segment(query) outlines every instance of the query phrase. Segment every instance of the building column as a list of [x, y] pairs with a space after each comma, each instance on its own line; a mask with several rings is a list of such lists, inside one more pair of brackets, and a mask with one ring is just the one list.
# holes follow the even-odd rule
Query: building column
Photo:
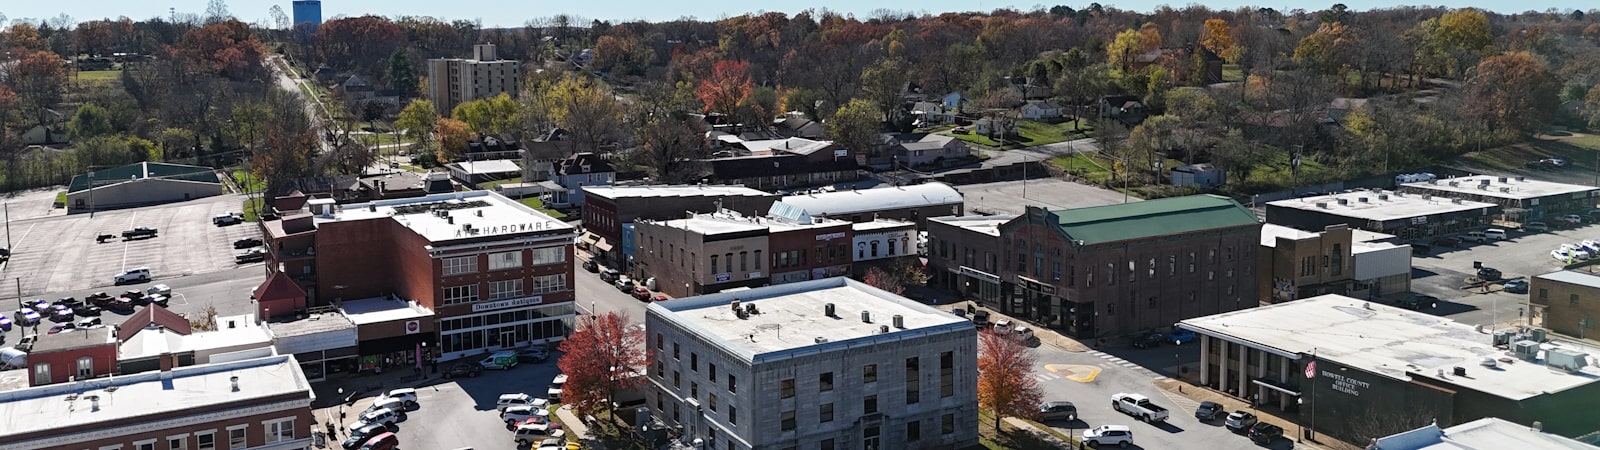
[[[1256, 378], [1265, 378], [1267, 370], [1266, 370], [1270, 363], [1269, 358], [1275, 357], [1263, 350], [1257, 350], [1260, 354], [1260, 363], [1258, 367]], [[1267, 401], [1269, 392], [1266, 388], [1251, 383], [1250, 385], [1260, 395], [1262, 403], [1263, 402]]]
[[1211, 338], [1209, 335], [1201, 334], [1199, 341], [1201, 349], [1201, 354], [1199, 376], [1200, 376], [1199, 383], [1202, 386], [1207, 386], [1209, 379], [1209, 346]]
[[[1279, 382], [1286, 387], [1289, 386], [1287, 382], [1289, 375], [1290, 358], [1286, 357], [1280, 357], [1279, 362], [1280, 373]], [[1280, 396], [1279, 406], [1280, 410], [1286, 410], [1291, 400], [1290, 395], [1285, 394], [1285, 395]]]
[[1228, 363], [1228, 358], [1229, 348], [1233, 343], [1225, 340], [1220, 347], [1220, 351], [1218, 363], [1219, 369], [1219, 378], [1217, 381], [1217, 386], [1218, 390], [1225, 392], [1227, 391], [1228, 374], [1231, 369]]
[[1241, 398], [1249, 399], [1248, 390], [1248, 370], [1247, 363], [1249, 354], [1252, 350], [1241, 345], [1238, 364], [1239, 378], [1237, 382], [1238, 392]]

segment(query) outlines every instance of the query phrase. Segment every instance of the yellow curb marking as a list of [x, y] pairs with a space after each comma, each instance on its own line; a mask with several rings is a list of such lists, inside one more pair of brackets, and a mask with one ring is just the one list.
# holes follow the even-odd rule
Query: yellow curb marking
[[1098, 375], [1103, 370], [1098, 367], [1089, 365], [1047, 364], [1043, 366], [1047, 370], [1060, 375], [1067, 379], [1082, 383], [1092, 383]]

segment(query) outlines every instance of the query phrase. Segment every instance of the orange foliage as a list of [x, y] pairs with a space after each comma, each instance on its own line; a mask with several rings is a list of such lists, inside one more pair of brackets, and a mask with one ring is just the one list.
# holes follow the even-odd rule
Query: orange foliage
[[731, 114], [734, 110], [749, 94], [753, 86], [748, 70], [750, 63], [743, 61], [725, 60], [718, 62], [714, 65], [710, 74], [702, 81], [696, 92], [696, 97], [704, 103], [707, 112]]
[[990, 331], [982, 331], [979, 336], [979, 350], [978, 365], [979, 373], [977, 394], [980, 408], [994, 412], [995, 418], [995, 429], [999, 429], [1000, 418], [1008, 416], [1026, 418], [1033, 417], [1042, 398], [1042, 391], [1032, 373], [1036, 357], [1015, 334], [1001, 334]]
[[610, 404], [613, 393], [638, 388], [646, 381], [644, 376], [633, 376], [642, 373], [649, 359], [643, 329], [630, 325], [627, 316], [612, 312], [600, 316], [588, 315], [577, 320], [576, 329], [559, 345], [563, 355], [558, 363], [561, 372], [569, 377], [562, 390], [562, 403], [572, 405], [581, 412], [587, 413]]

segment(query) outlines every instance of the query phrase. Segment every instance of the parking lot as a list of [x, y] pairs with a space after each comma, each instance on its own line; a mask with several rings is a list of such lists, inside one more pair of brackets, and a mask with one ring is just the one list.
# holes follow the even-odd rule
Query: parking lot
[[[474, 378], [459, 378], [417, 388], [419, 408], [409, 412], [396, 426], [401, 449], [449, 449], [470, 447], [479, 450], [510, 449], [528, 449], [512, 442], [513, 434], [501, 420], [495, 404], [500, 394], [522, 392], [543, 398], [550, 382], [557, 375], [556, 356], [543, 363], [526, 363], [505, 371], [486, 371]], [[315, 412], [317, 419], [325, 424], [331, 416], [340, 428], [356, 420], [355, 415], [373, 403], [374, 397], [368, 396], [347, 407], [347, 418], [340, 423], [336, 406]], [[338, 437], [342, 442], [349, 430], [341, 429]]]
[[[111, 288], [114, 275], [127, 268], [149, 267], [156, 282], [182, 276], [220, 271], [235, 268], [233, 241], [250, 236], [260, 237], [258, 229], [249, 223], [217, 228], [210, 219], [220, 213], [239, 210], [243, 196], [225, 195], [175, 204], [94, 213], [93, 219], [83, 214], [11, 222], [9, 228], [13, 258], [0, 269], [0, 292], [27, 297], [97, 288]], [[158, 229], [157, 237], [131, 240], [121, 238], [122, 232], [135, 227], [149, 227]], [[103, 233], [117, 237], [102, 243], [95, 238]]]
[[1562, 228], [1540, 233], [1509, 232], [1510, 240], [1479, 243], [1464, 242], [1460, 248], [1433, 246], [1428, 256], [1417, 255], [1413, 257], [1412, 291], [1441, 298], [1439, 308], [1429, 311], [1471, 325], [1499, 323], [1503, 326], [1520, 319], [1526, 324], [1525, 307], [1530, 294], [1501, 292], [1496, 285], [1486, 294], [1480, 289], [1464, 289], [1467, 278], [1475, 273], [1474, 262], [1500, 270], [1504, 278], [1527, 278], [1563, 269], [1564, 262], [1554, 259], [1549, 253], [1564, 243], [1574, 243], [1587, 239], [1600, 240], [1600, 225], [1587, 224], [1574, 228]]
[[1088, 185], [1052, 178], [1035, 179], [954, 186], [964, 197], [968, 213], [997, 214], [1022, 214], [1027, 206], [1041, 207], [1051, 209], [1080, 208], [1140, 201], [1138, 197], [1127, 197], [1123, 193]]

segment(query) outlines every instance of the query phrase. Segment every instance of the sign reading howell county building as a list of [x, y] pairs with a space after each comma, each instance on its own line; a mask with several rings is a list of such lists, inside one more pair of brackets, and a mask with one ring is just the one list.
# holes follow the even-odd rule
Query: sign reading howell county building
[[472, 311], [477, 312], [516, 307], [534, 305], [542, 303], [542, 296], [533, 296], [531, 297], [517, 298], [490, 302], [476, 303], [472, 305]]
[[1326, 371], [1321, 371], [1322, 378], [1328, 378], [1332, 380], [1331, 388], [1336, 391], [1360, 397], [1361, 391], [1371, 387], [1370, 383], [1347, 377], [1338, 373]]

